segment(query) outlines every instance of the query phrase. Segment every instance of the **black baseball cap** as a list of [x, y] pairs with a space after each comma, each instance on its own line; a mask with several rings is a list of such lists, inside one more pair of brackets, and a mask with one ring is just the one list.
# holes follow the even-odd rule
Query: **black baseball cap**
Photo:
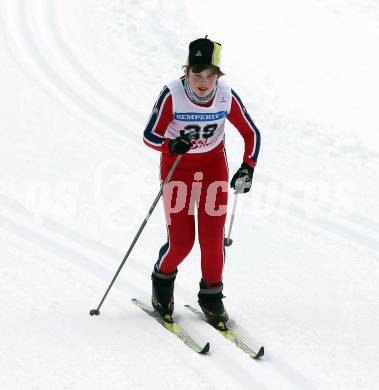
[[221, 51], [221, 44], [210, 40], [206, 37], [204, 38], [200, 38], [191, 42], [189, 45], [188, 65], [213, 65], [220, 69]]

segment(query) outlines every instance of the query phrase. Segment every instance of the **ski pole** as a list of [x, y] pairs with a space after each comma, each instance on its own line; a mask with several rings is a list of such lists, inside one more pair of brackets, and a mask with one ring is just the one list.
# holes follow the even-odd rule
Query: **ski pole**
[[232, 245], [233, 241], [230, 237], [234, 220], [238, 198], [238, 194], [243, 192], [244, 185], [245, 181], [240, 179], [237, 179], [236, 181], [234, 195], [235, 193], [233, 205], [231, 218], [228, 233], [228, 237], [224, 239], [224, 245], [228, 247]]
[[183, 155], [179, 155], [176, 159], [160, 189], [156, 197], [145, 218], [140, 227], [131, 244], [120, 265], [111, 282], [106, 291], [97, 308], [95, 309], [91, 309], [89, 314], [92, 316], [100, 314], [100, 309], [109, 292], [118, 276], [126, 261], [144, 228], [153, 211], [161, 196], [166, 185], [167, 185], [175, 171]]
[[234, 220], [235, 216], [235, 212], [238, 198], [238, 194], [236, 191], [235, 193], [232, 212], [229, 228], [228, 233], [228, 237], [224, 239], [224, 245], [227, 246], [227, 247], [232, 245], [233, 241], [230, 237]]

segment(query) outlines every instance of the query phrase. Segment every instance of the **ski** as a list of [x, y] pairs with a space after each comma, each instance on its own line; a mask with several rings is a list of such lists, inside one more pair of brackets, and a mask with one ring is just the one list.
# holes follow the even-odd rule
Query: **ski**
[[220, 328], [211, 325], [206, 319], [205, 315], [199, 310], [189, 305], [184, 306], [191, 311], [214, 328], [227, 339], [233, 343], [239, 348], [252, 358], [256, 359], [260, 358], [264, 356], [264, 348], [262, 345], [258, 351], [255, 351], [247, 345], [241, 340], [239, 336], [234, 333], [233, 330], [227, 328], [224, 323], [220, 325]]
[[153, 308], [134, 298], [132, 301], [136, 306], [140, 308], [146, 313], [153, 318], [159, 323], [167, 330], [173, 334], [185, 344], [189, 347], [194, 351], [200, 354], [205, 354], [209, 351], [210, 345], [208, 341], [203, 348], [199, 346], [183, 328], [174, 321], [170, 322], [165, 321]]

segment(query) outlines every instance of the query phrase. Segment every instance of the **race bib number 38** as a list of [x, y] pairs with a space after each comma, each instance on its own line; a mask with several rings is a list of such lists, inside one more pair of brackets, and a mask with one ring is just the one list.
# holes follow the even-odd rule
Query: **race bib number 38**
[[192, 141], [193, 145], [192, 149], [201, 148], [199, 147], [204, 147], [210, 143], [211, 143], [211, 139], [215, 132], [217, 128], [217, 123], [213, 123], [215, 124], [209, 124], [203, 127], [202, 127], [198, 125], [191, 125], [185, 126], [184, 130], [180, 130], [180, 135], [186, 135], [190, 133], [191, 132], [195, 132], [195, 135]]

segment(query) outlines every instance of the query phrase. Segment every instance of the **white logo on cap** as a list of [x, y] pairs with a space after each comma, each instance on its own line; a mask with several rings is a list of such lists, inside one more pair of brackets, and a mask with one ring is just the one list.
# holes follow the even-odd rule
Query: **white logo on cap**
[[198, 50], [195, 55], [196, 56], [202, 56], [202, 52], [199, 50]]

